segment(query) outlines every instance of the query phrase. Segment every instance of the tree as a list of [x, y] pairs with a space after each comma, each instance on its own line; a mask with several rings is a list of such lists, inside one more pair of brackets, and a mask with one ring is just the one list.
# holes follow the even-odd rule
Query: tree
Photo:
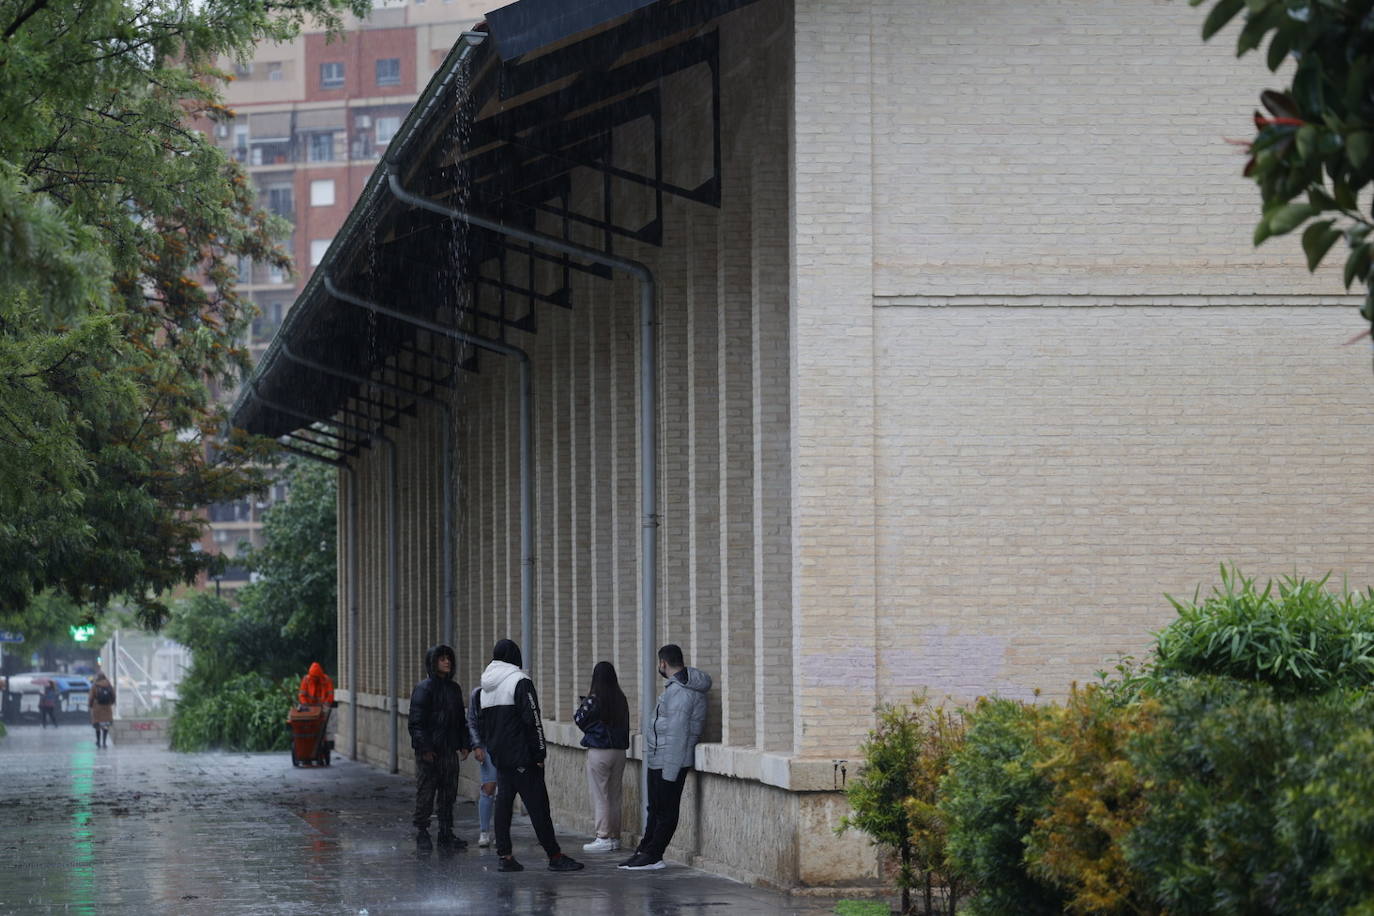
[[247, 57], [258, 41], [288, 38], [308, 19], [336, 28], [344, 11], [365, 15], [369, 0], [0, 0], [0, 605], [21, 609], [44, 589], [57, 589], [81, 604], [99, 606], [125, 594], [147, 623], [159, 623], [165, 613], [160, 594], [210, 568], [215, 558], [193, 549], [201, 529], [195, 508], [240, 497], [264, 485], [257, 468], [271, 446], [240, 436], [217, 439], [225, 417], [211, 397], [216, 386], [231, 388], [248, 363], [241, 341], [253, 308], [234, 288], [237, 258], [249, 258], [288, 268], [289, 260], [276, 241], [287, 228], [259, 208], [243, 171], [189, 124], [194, 118], [226, 119], [218, 89], [228, 77], [212, 66], [219, 56]]
[[[1288, 87], [1282, 91], [1266, 90], [1259, 96], [1266, 113], [1254, 112], [1256, 136], [1248, 145], [1252, 155], [1243, 172], [1260, 186], [1262, 213], [1254, 232], [1255, 245], [1306, 226], [1301, 239], [1309, 270], [1314, 271], [1337, 241], [1344, 239], [1348, 248], [1343, 278], [1347, 289], [1358, 280], [1367, 295], [1360, 314], [1374, 325], [1374, 280], [1371, 276], [1374, 220], [1370, 215], [1374, 200], [1361, 200], [1374, 177], [1374, 14], [1372, 0], [1214, 0], [1201, 32], [1206, 41], [1243, 12], [1245, 20], [1237, 38], [1238, 57], [1259, 49], [1268, 41], [1266, 54], [1269, 70], [1276, 72], [1290, 57], [1296, 61]], [[1206, 0], [1189, 0], [1196, 7]]]
[[257, 574], [257, 580], [238, 591], [238, 607], [212, 595], [198, 594], [175, 608], [167, 633], [194, 650], [194, 677], [207, 681], [221, 681], [242, 673], [259, 673], [273, 680], [304, 673], [313, 660], [329, 665], [336, 653], [336, 482], [332, 468], [293, 458], [287, 465], [288, 498], [268, 511], [263, 526], [265, 546], [246, 555], [244, 564]]
[[174, 608], [168, 634], [194, 650], [192, 668], [181, 688], [181, 696], [172, 725], [172, 746], [181, 751], [221, 746], [250, 750], [277, 749], [284, 734], [281, 727], [294, 689], [313, 660], [329, 665], [335, 655], [336, 553], [336, 481], [332, 469], [300, 460], [287, 464], [288, 499], [272, 507], [264, 521], [265, 545], [246, 556], [246, 565], [258, 574], [258, 580], [240, 590], [238, 607], [215, 595], [200, 592]]

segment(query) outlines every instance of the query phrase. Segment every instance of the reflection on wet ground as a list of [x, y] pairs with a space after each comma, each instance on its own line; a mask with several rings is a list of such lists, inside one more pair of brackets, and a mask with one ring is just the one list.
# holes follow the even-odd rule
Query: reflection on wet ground
[[95, 748], [89, 728], [17, 726], [0, 743], [0, 914], [62, 913], [352, 913], [609, 914], [613, 916], [685, 916], [689, 914], [820, 914], [833, 912], [833, 901], [792, 898], [677, 866], [648, 874], [615, 870], [623, 854], [580, 855], [581, 837], [559, 836], [568, 851], [589, 863], [586, 870], [568, 875], [549, 874], [528, 825], [516, 819], [516, 856], [528, 866], [524, 873], [497, 874], [494, 852], [476, 847], [475, 807], [460, 800], [456, 827], [471, 844], [466, 850], [416, 849], [408, 821], [413, 782], [340, 759], [329, 769], [293, 769], [286, 754], [179, 754], [148, 747]]

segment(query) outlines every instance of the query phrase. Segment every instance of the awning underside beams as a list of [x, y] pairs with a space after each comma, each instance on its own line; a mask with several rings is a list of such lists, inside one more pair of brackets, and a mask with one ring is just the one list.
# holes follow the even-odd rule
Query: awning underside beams
[[[614, 253], [618, 238], [655, 246], [662, 243], [664, 195], [719, 207], [721, 188], [719, 34], [709, 21], [753, 0], [687, 0], [651, 5], [616, 26], [541, 56], [502, 63], [481, 52], [471, 62], [472, 78], [421, 127], [422, 142], [409, 145], [416, 155], [395, 165], [410, 191], [480, 213], [503, 224], [553, 234]], [[501, 341], [511, 329], [537, 334], [539, 307], [576, 308], [574, 273], [610, 276], [606, 268], [553, 254], [422, 211], [407, 209], [387, 198], [367, 216], [359, 240], [332, 268], [339, 287], [421, 318]], [[384, 380], [425, 396], [440, 396], [464, 372], [480, 372], [484, 358], [473, 349], [396, 320], [349, 306], [317, 292], [281, 331], [290, 349], [311, 360]], [[300, 417], [269, 406], [272, 401], [314, 416], [383, 428], [416, 410], [415, 398], [361, 391], [357, 384], [278, 358], [254, 380], [260, 397], [243, 404], [234, 420], [249, 431], [277, 437], [309, 426]], [[668, 105], [679, 118], [685, 105], [702, 106], [692, 115], [711, 132], [676, 141], [665, 128]], [[370, 444], [367, 435], [349, 432], [333, 454], [350, 454]]]

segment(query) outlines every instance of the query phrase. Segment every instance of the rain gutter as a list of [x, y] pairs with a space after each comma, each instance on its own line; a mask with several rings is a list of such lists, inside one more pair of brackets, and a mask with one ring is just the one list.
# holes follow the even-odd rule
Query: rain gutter
[[[411, 205], [463, 223], [526, 242], [534, 246], [587, 260], [631, 275], [640, 283], [640, 373], [641, 537], [641, 653], [640, 694], [641, 740], [646, 743], [652, 720], [656, 690], [654, 676], [657, 671], [657, 492], [657, 394], [656, 282], [652, 271], [641, 262], [616, 256], [556, 237], [511, 226], [410, 193], [386, 163], [389, 188], [396, 198]], [[643, 816], [647, 823], [647, 756], [645, 752], [641, 767], [641, 799]]]
[[400, 386], [373, 379], [332, 367], [293, 353], [288, 343], [283, 342], [282, 354], [287, 360], [330, 376], [343, 379], [378, 390], [416, 398], [439, 408], [443, 415], [441, 468], [442, 482], [442, 510], [441, 555], [444, 559], [442, 563], [442, 642], [452, 646], [455, 608], [455, 594], [452, 557], [453, 498], [452, 477], [452, 410], [449, 404], [437, 398], [410, 390]]
[[[524, 350], [504, 342], [461, 331], [368, 301], [339, 290], [326, 273], [321, 279], [327, 292], [337, 300], [382, 315], [447, 338], [518, 359], [519, 368], [519, 459], [521, 515], [521, 641], [524, 652], [531, 660], [534, 654], [531, 642], [533, 626], [534, 571], [533, 523], [534, 497], [532, 433], [533, 399], [530, 358]], [[445, 562], [446, 566], [453, 562], [450, 555]]]

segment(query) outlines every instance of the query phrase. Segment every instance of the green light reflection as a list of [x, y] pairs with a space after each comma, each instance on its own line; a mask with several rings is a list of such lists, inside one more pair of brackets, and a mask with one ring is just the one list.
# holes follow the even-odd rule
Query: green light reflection
[[74, 807], [72, 818], [72, 833], [74, 841], [74, 865], [71, 869], [70, 889], [72, 896], [71, 911], [92, 916], [96, 913], [94, 853], [91, 824], [92, 817], [91, 802], [95, 753], [93, 748], [84, 747], [75, 751], [71, 759], [71, 788]]

